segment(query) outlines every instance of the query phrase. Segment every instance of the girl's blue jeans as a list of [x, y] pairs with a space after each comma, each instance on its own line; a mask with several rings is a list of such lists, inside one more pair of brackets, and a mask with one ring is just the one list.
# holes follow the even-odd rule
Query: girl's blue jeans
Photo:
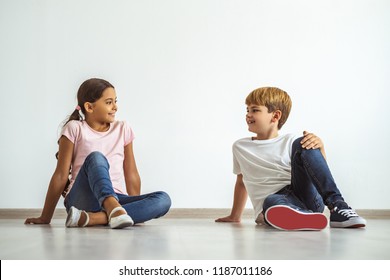
[[323, 212], [325, 205], [331, 210], [335, 202], [344, 200], [335, 182], [325, 159], [319, 149], [303, 149], [300, 143], [302, 137], [294, 141], [292, 149], [291, 172], [291, 184], [274, 194], [269, 195], [265, 200], [263, 206], [263, 214], [270, 207], [276, 205], [286, 205], [298, 210], [306, 212]]
[[77, 176], [73, 186], [67, 196], [64, 203], [67, 211], [73, 206], [88, 212], [98, 212], [103, 211], [103, 202], [106, 198], [111, 196], [116, 198], [129, 215], [131, 216], [135, 223], [140, 223], [163, 216], [169, 211], [171, 204], [171, 200], [168, 194], [162, 191], [136, 196], [131, 196], [115, 193], [109, 174], [109, 163], [103, 154], [99, 152], [92, 152], [85, 160]]

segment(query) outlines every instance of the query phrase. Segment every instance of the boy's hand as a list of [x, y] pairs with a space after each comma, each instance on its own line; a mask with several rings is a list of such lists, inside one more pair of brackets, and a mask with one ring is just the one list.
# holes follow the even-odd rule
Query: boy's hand
[[263, 213], [260, 213], [256, 219], [256, 221], [255, 219], [256, 224], [261, 225], [266, 224], [265, 222], [265, 218]]
[[319, 137], [312, 133], [306, 132], [308, 131], [303, 131], [303, 134], [304, 136], [300, 143], [301, 143], [302, 147], [302, 148], [311, 149], [320, 149], [321, 154], [322, 154], [326, 161], [326, 155], [323, 142], [322, 141]]
[[240, 219], [234, 218], [233, 217], [229, 215], [229, 216], [224, 217], [216, 219], [215, 222], [229, 222], [233, 223], [236, 222], [236, 223], [240, 222]]
[[221, 222], [238, 223], [241, 221], [241, 217], [244, 210], [248, 195], [243, 181], [243, 176], [242, 174], [238, 174], [237, 176], [234, 193], [233, 206], [232, 208], [229, 216], [224, 217], [216, 219], [215, 222]]
[[306, 132], [308, 131], [303, 131], [303, 136], [304, 136], [300, 143], [301, 143], [302, 147], [306, 149], [323, 149], [324, 147], [322, 140], [319, 137], [312, 133]]

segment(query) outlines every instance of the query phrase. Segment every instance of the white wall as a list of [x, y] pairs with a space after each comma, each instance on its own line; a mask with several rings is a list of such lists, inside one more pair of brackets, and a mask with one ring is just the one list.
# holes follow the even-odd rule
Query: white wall
[[245, 123], [245, 97], [254, 88], [271, 85], [285, 89], [293, 99], [292, 113], [282, 132], [300, 132], [304, 129], [314, 132], [323, 138], [333, 174], [347, 200], [356, 208], [390, 209], [390, 190], [388, 182], [390, 150], [389, 105], [390, 71], [390, 1], [370, 0], [327, 1], [195, 0], [138, 1], [68, 0], [0, 0], [0, 90], [2, 104], [0, 112], [1, 182], [0, 208], [42, 208], [48, 183], [55, 166], [56, 142], [61, 123], [76, 105], [75, 95], [81, 82], [89, 77], [102, 77], [116, 85], [120, 108], [118, 118], [128, 120], [136, 134], [135, 153], [145, 192], [163, 189], [170, 193], [174, 207], [231, 207], [235, 178], [232, 172], [231, 144], [237, 139], [249, 135]]

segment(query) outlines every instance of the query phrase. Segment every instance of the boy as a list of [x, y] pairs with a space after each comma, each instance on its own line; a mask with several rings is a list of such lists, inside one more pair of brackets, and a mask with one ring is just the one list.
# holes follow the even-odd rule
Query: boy
[[367, 222], [353, 211], [344, 200], [336, 185], [326, 162], [324, 148], [321, 140], [313, 134], [305, 132], [303, 137], [298, 138], [291, 134], [279, 135], [279, 131], [286, 121], [290, 112], [292, 103], [288, 94], [283, 90], [273, 87], [264, 87], [252, 91], [246, 99], [247, 111], [246, 119], [248, 126], [248, 130], [256, 134], [256, 137], [240, 139], [233, 144], [234, 172], [237, 176], [235, 187], [233, 207], [229, 216], [217, 219], [216, 222], [239, 222], [246, 203], [248, 194], [255, 209], [256, 223], [262, 223], [265, 219], [266, 223], [278, 229], [285, 230], [320, 230], [325, 228], [328, 223], [326, 216], [322, 213], [326, 204], [330, 211], [330, 226], [340, 228], [351, 228], [364, 227]]

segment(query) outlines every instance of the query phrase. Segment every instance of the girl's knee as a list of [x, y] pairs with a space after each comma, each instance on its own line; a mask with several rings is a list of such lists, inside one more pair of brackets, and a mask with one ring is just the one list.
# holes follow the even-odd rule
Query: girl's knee
[[86, 157], [85, 161], [86, 163], [90, 163], [101, 164], [109, 166], [108, 160], [107, 159], [101, 152], [95, 151], [93, 152], [92, 152]]
[[171, 199], [169, 195], [166, 192], [162, 191], [157, 191], [159, 192], [155, 192], [154, 195], [156, 199], [156, 204], [158, 204], [158, 207], [163, 214], [164, 214], [168, 212], [171, 206]]
[[160, 191], [159, 194], [162, 201], [164, 201], [165, 206], [169, 209], [171, 206], [171, 199], [170, 197], [166, 192]]
[[97, 160], [102, 159], [104, 158], [105, 160], [105, 156], [100, 152], [98, 151], [94, 151], [90, 153], [86, 158], [87, 161], [87, 159], [90, 160], [92, 159]]

